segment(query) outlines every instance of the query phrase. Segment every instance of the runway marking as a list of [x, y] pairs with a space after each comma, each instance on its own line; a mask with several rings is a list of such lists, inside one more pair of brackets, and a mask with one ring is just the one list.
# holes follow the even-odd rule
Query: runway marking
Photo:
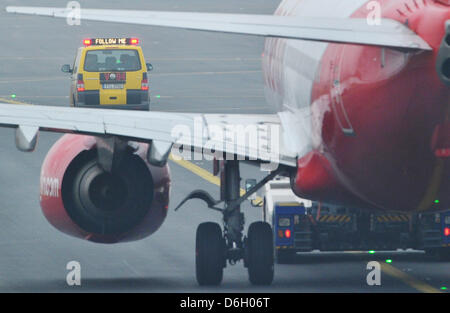
[[429, 285], [426, 283], [409, 275], [402, 271], [386, 263], [382, 263], [381, 266], [382, 271], [387, 274], [404, 282], [404, 283], [417, 290], [424, 293], [443, 293], [442, 291]]
[[133, 266], [132, 266], [125, 260], [122, 261], [125, 266], [132, 272], [133, 272], [133, 274], [140, 276], [141, 274], [137, 271], [135, 270]]
[[[400, 280], [414, 289], [424, 293], [444, 293], [441, 291], [431, 286], [424, 282], [409, 275], [393, 266], [386, 263], [381, 263], [380, 261], [382, 271], [392, 277], [396, 278]], [[368, 253], [365, 251], [347, 251], [344, 253], [353, 254], [357, 254]]]
[[18, 78], [15, 80], [0, 80], [0, 84], [6, 84], [13, 83], [15, 84], [29, 82], [35, 82], [50, 81], [54, 81], [67, 79], [67, 77], [54, 77], [52, 78], [48, 78], [30, 79], [22, 79]]
[[215, 98], [224, 99], [243, 98], [243, 99], [248, 98], [265, 98], [265, 96], [261, 95], [245, 95], [225, 96], [197, 96], [199, 95], [191, 96], [164, 96], [162, 95], [158, 97], [157, 96], [153, 96], [153, 98], [163, 99], [164, 98], [170, 98], [189, 99], [195, 99], [199, 98], [204, 99], [217, 99]]
[[259, 63], [263, 60], [260, 58], [219, 58], [213, 59], [215, 58], [154, 58], [156, 59], [151, 59], [151, 62], [250, 62], [257, 62]]
[[199, 176], [210, 183], [215, 185], [220, 186], [220, 178], [214, 175], [208, 171], [190, 162], [183, 159], [179, 160], [175, 160], [171, 154], [169, 157], [170, 160], [184, 168], [190, 171], [196, 175]]
[[226, 75], [241, 74], [245, 74], [262, 73], [262, 71], [260, 70], [257, 70], [253, 71], [237, 71], [217, 72], [189, 72], [169, 73], [154, 73], [150, 75], [154, 77], [157, 76], [179, 76], [200, 75]]
[[[211, 183], [220, 187], [220, 178], [216, 176], [213, 175], [213, 174], [197, 165], [196, 165], [189, 161], [181, 159], [182, 160], [175, 160], [170, 154], [169, 159], [175, 163], [188, 170], [194, 174], [198, 176]], [[241, 188], [240, 187], [240, 192], [241, 196], [245, 194], [245, 189]], [[258, 197], [257, 197], [255, 201], [257, 203], [262, 202], [262, 198]]]
[[[69, 96], [27, 96], [21, 95], [18, 97], [23, 98], [69, 98]], [[4, 97], [2, 98], [8, 97], [8, 95], [0, 95], [0, 97]]]
[[26, 105], [31, 105], [33, 104], [18, 101], [5, 98], [1, 98], [0, 96], [0, 102], [9, 103], [9, 104]]
[[12, 57], [5, 56], [7, 57], [0, 57], [0, 60], [50, 60], [61, 59], [63, 60], [67, 58], [63, 57], [18, 57], [10, 56]]
[[238, 57], [234, 58], [152, 58], [151, 61], [215, 61], [213, 62], [220, 61], [260, 61], [263, 59], [261, 58], [245, 58]]

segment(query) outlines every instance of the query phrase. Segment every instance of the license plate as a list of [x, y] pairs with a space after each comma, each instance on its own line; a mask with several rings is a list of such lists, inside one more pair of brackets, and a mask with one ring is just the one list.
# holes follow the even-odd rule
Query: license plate
[[124, 84], [103, 84], [103, 89], [122, 89], [124, 88]]
[[100, 73], [100, 81], [103, 83], [125, 83], [126, 81], [126, 72], [118, 72], [116, 73]]

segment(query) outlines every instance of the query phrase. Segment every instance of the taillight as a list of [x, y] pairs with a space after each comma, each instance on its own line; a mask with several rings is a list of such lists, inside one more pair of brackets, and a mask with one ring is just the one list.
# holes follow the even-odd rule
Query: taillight
[[83, 80], [83, 76], [82, 74], [78, 74], [77, 81], [77, 91], [80, 92], [86, 91], [85, 90], [85, 85]]
[[445, 158], [450, 157], [450, 148], [445, 148], [441, 149], [437, 149], [435, 152], [435, 156], [441, 158]]
[[147, 73], [143, 73], [143, 78], [141, 84], [141, 90], [146, 91], [150, 90], [149, 89], [149, 85]]
[[286, 231], [285, 229], [285, 236], [286, 238], [290, 238], [291, 236], [291, 232], [288, 228]]
[[446, 236], [450, 236], [450, 228], [448, 227], [447, 226], [444, 230], [444, 235]]

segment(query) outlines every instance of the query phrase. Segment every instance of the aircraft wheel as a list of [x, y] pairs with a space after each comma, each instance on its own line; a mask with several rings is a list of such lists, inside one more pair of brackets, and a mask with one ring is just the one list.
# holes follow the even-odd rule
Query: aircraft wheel
[[203, 286], [208, 285], [218, 285], [222, 282], [223, 276], [223, 269], [226, 263], [226, 248], [225, 243], [220, 226], [216, 223], [207, 222], [199, 225], [197, 229], [196, 240], [196, 277], [199, 285]]
[[273, 235], [271, 227], [268, 223], [262, 222], [255, 222], [250, 225], [248, 232], [248, 236], [246, 239], [245, 245], [246, 265], [248, 269], [249, 279], [252, 284], [257, 285], [269, 285], [272, 283], [274, 276], [274, 258]]

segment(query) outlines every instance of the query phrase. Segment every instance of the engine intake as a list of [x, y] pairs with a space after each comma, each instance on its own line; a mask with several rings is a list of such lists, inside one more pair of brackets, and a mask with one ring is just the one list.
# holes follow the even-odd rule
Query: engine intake
[[106, 172], [99, 164], [96, 158], [74, 163], [73, 168], [69, 168], [65, 176], [62, 191], [63, 202], [67, 212], [77, 225], [86, 231], [104, 235], [114, 235], [128, 232], [138, 225], [147, 213], [153, 199], [153, 193], [148, 191], [153, 190], [153, 181], [150, 173], [143, 160], [135, 155], [127, 153], [112, 173]]

